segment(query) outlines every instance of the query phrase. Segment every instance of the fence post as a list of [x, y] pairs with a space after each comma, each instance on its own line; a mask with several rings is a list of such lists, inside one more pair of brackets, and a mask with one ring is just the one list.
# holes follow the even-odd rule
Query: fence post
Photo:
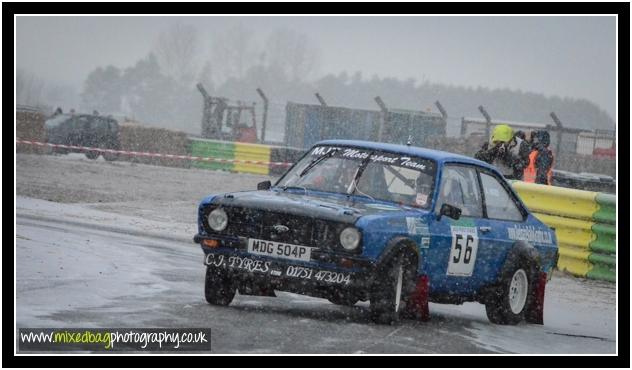
[[447, 120], [448, 116], [447, 112], [439, 101], [437, 100], [435, 103], [435, 104], [440, 112], [443, 118], [447, 125]]
[[551, 112], [550, 115], [557, 127], [557, 136], [556, 153], [555, 155], [557, 160], [559, 161], [560, 156], [559, 158], [560, 152], [562, 139], [563, 127], [562, 123], [554, 112]]
[[383, 133], [384, 127], [387, 121], [388, 109], [384, 102], [382, 100], [380, 96], [376, 96], [374, 99], [380, 108], [382, 113], [378, 135], [378, 141], [382, 141], [383, 137]]
[[201, 83], [195, 85], [200, 92], [203, 98], [204, 107], [203, 108], [203, 113], [201, 123], [201, 136], [205, 138], [210, 138], [212, 135], [211, 123], [212, 101], [210, 97], [205, 89]]
[[315, 94], [315, 95], [321, 105], [322, 106], [326, 107], [328, 106], [324, 99], [322, 97], [317, 91]]
[[267, 120], [268, 106], [269, 102], [266, 96], [262, 90], [263, 89], [257, 88], [256, 90], [258, 94], [259, 94], [263, 101], [263, 109], [262, 126], [261, 139], [261, 143], [265, 143], [265, 137]]
[[488, 113], [482, 105], [481, 104], [478, 108], [481, 113], [484, 117], [486, 121], [486, 131], [485, 129], [486, 136], [486, 140], [489, 140], [490, 136], [490, 129], [492, 122], [490, 115]]
[[435, 103], [442, 116], [444, 124], [445, 124], [445, 137], [447, 137], [448, 127], [448, 121], [447, 123], [448, 116], [447, 112], [439, 101], [437, 100]]

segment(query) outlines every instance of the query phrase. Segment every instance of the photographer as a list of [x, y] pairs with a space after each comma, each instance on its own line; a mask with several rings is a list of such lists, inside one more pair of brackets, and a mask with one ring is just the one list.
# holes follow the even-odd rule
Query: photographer
[[507, 125], [497, 125], [493, 130], [490, 141], [491, 147], [489, 143], [485, 143], [481, 149], [475, 154], [475, 158], [486, 162], [496, 166], [506, 179], [522, 180], [524, 171], [529, 162], [528, 155], [530, 151], [530, 146], [526, 139], [525, 134], [519, 131], [514, 135], [513, 129]]

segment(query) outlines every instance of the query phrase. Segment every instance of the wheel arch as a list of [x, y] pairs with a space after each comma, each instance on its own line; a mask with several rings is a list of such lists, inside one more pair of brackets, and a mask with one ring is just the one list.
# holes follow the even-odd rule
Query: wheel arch
[[378, 266], [380, 266], [391, 259], [394, 256], [401, 252], [408, 253], [416, 259], [415, 263], [417, 274], [419, 270], [420, 254], [418, 245], [411, 239], [407, 237], [403, 236], [398, 236], [389, 240], [385, 248], [378, 258], [376, 264]]
[[526, 241], [516, 241], [508, 252], [498, 277], [499, 281], [510, 272], [514, 265], [514, 263], [522, 259], [529, 261], [536, 267], [534, 273], [540, 272], [542, 263], [541, 255], [535, 247]]

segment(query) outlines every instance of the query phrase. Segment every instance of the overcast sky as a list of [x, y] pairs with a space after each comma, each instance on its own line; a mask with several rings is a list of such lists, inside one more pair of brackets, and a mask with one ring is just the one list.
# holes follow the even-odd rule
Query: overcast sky
[[16, 17], [16, 65], [50, 81], [71, 84], [79, 90], [88, 73], [96, 67], [111, 64], [121, 67], [131, 66], [151, 50], [160, 32], [177, 22], [196, 25], [204, 45], [209, 45], [216, 32], [239, 23], [254, 30], [261, 41], [276, 28], [290, 28], [305, 33], [319, 46], [321, 54], [320, 74], [361, 71], [366, 79], [376, 74], [382, 77], [412, 78], [456, 85], [515, 89], [564, 97], [585, 98], [596, 103], [614, 118], [616, 90], [616, 25], [614, 17], [116, 17]]

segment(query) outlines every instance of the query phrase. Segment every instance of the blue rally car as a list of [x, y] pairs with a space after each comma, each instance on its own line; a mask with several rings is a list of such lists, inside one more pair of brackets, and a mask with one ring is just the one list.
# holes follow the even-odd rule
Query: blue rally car
[[257, 185], [258, 190], [211, 195], [201, 201], [198, 211], [198, 233], [194, 238], [204, 252], [206, 269], [205, 298], [212, 305], [230, 305], [237, 291], [241, 294], [274, 296], [275, 289], [329, 299], [334, 304], [349, 305], [368, 300], [372, 319], [380, 323], [393, 323], [402, 318], [429, 319], [428, 302], [459, 304], [468, 301], [484, 303], [489, 321], [500, 324], [515, 324], [523, 321], [542, 324], [545, 285], [559, 257], [555, 233], [531, 214], [504, 178], [493, 166], [465, 156], [408, 146], [359, 141], [329, 140], [317, 143], [273, 185], [268, 180]]

